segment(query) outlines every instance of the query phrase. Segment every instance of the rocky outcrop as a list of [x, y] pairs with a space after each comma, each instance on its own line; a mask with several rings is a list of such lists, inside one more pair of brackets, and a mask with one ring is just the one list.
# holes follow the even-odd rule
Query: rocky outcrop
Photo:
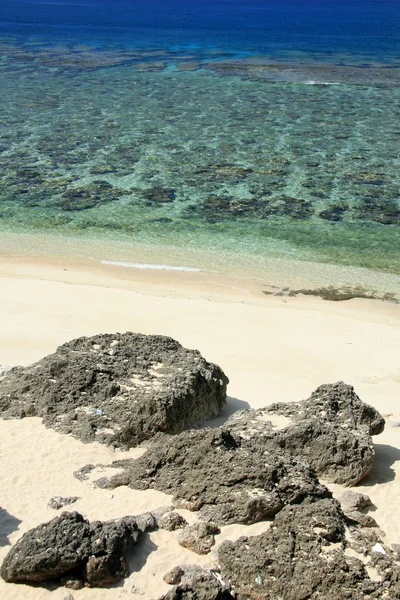
[[[398, 566], [391, 559], [387, 558], [386, 573], [383, 566], [377, 570], [383, 581], [371, 579], [363, 562], [356, 558], [346, 555], [345, 519], [338, 502], [332, 499], [324, 499], [311, 504], [303, 503], [297, 506], [286, 506], [278, 515], [268, 531], [258, 536], [241, 538], [236, 542], [223, 542], [218, 553], [222, 579], [230, 581], [234, 592], [240, 600], [248, 600], [256, 598], [280, 598], [284, 600], [296, 600], [313, 599], [335, 600], [342, 598], [361, 600], [376, 598], [399, 598], [396, 576]], [[375, 566], [380, 557], [373, 556], [370, 566]]]
[[[234, 415], [227, 425], [249, 437], [270, 436], [272, 445], [293, 456], [303, 456], [322, 478], [328, 481], [351, 486], [361, 480], [372, 468], [375, 455], [371, 435], [377, 435], [383, 431], [385, 422], [377, 410], [361, 401], [355, 392], [353, 387], [342, 382], [328, 384], [318, 387], [309, 398], [298, 403], [279, 403], [257, 410], [242, 411]], [[285, 418], [286, 424], [278, 431], [268, 421], [277, 418]]]
[[253, 523], [267, 517], [272, 517], [287, 504], [298, 503], [331, 496], [327, 488], [320, 484], [314, 471], [303, 459], [290, 456], [270, 444], [270, 439], [264, 436], [247, 438], [225, 427], [217, 429], [206, 429], [187, 431], [175, 436], [158, 434], [144, 455], [136, 460], [129, 459], [116, 461], [111, 465], [119, 469], [113, 477], [97, 479], [97, 486], [111, 489], [125, 484], [136, 489], [156, 489], [175, 496], [174, 501], [176, 507], [199, 511], [201, 519], [213, 521], [218, 525], [230, 523]]
[[[374, 452], [371, 436], [380, 433], [384, 427], [384, 421], [377, 411], [360, 400], [351, 386], [340, 383], [320, 386], [308, 399], [298, 403], [276, 404], [264, 409], [242, 411], [236, 414], [220, 429], [183, 432], [177, 436], [158, 435], [153, 440], [145, 454], [139, 459], [117, 461], [112, 465], [124, 470], [109, 479], [97, 480], [97, 486], [113, 488], [123, 484], [138, 489], [153, 488], [173, 495], [176, 507], [198, 510], [203, 519], [214, 521], [218, 524], [235, 523], [252, 523], [274, 515], [286, 505], [330, 496], [329, 492], [318, 480], [315, 471], [327, 480], [353, 485], [368, 473], [373, 464]], [[364, 524], [374, 525], [373, 519], [365, 516]], [[277, 418], [281, 420], [280, 427], [274, 425]]]
[[77, 512], [64, 512], [58, 517], [27, 532], [12, 548], [3, 561], [0, 574], [5, 581], [14, 583], [27, 582], [42, 582], [50, 580], [57, 580], [76, 589], [83, 586], [98, 587], [119, 581], [128, 575], [128, 570], [124, 555], [126, 550], [135, 545], [144, 532], [157, 527], [156, 519], [150, 512], [138, 517], [127, 517], [105, 522], [96, 521], [88, 522]]
[[95, 441], [123, 448], [135, 446], [160, 431], [176, 434], [187, 428], [204, 420], [218, 416], [226, 403], [226, 388], [228, 379], [219, 367], [206, 361], [198, 351], [186, 349], [169, 337], [127, 333], [123, 334], [115, 333], [80, 338], [60, 346], [55, 353], [26, 368], [14, 368], [0, 383], [0, 414], [7, 418], [14, 417], [41, 416], [45, 425], [64, 433], [70, 433], [85, 442]]

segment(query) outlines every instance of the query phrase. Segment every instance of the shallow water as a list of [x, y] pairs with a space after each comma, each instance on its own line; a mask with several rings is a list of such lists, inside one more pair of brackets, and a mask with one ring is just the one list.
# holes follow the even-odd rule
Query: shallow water
[[[301, 27], [297, 21], [297, 39], [287, 34], [285, 47], [278, 49], [270, 39], [269, 55], [262, 46], [260, 33], [238, 40], [235, 48], [231, 29], [221, 36], [221, 45], [209, 45], [213, 35], [204, 25], [202, 43], [184, 47], [162, 46], [149, 46], [162, 34], [172, 36], [170, 29], [158, 25], [158, 36], [137, 39], [137, 44], [121, 45], [121, 31], [102, 45], [93, 45], [100, 29], [77, 33], [76, 26], [59, 31], [28, 35], [14, 24], [2, 40], [0, 70], [1, 79], [0, 162], [3, 176], [0, 185], [0, 229], [5, 232], [22, 231], [125, 242], [127, 260], [134, 261], [137, 244], [180, 247], [183, 253], [197, 250], [226, 253], [269, 260], [273, 258], [365, 267], [395, 274], [400, 273], [400, 169], [400, 53], [387, 18], [388, 36], [393, 42], [383, 44], [383, 22], [374, 21], [381, 37], [379, 45], [365, 23], [354, 40], [350, 29], [340, 40], [305, 31], [301, 45]], [[263, 2], [251, 6], [259, 9], [276, 4]], [[239, 5], [230, 18], [245, 13]], [[108, 247], [107, 261], [117, 258]], [[318, 50], [311, 50], [313, 41], [318, 40]]]

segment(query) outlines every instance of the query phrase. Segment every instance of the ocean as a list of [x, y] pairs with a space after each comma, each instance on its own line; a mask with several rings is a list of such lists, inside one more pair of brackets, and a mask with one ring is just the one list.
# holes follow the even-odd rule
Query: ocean
[[291, 0], [278, 2], [273, 0], [183, 2], [179, 0], [86, 0], [42, 1], [0, 0], [0, 159], [1, 163], [0, 212], [1, 251], [35, 256], [49, 252], [84, 255], [94, 260], [135, 266], [218, 271], [267, 278], [278, 265], [299, 265], [312, 275], [329, 273], [329, 282], [399, 293], [400, 253], [400, 1]]

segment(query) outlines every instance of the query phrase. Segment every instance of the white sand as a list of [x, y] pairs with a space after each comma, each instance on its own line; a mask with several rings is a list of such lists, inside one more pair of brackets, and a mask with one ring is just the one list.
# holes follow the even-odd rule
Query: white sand
[[[400, 344], [400, 307], [375, 301], [358, 300], [336, 303], [310, 297], [286, 298], [265, 296], [261, 292], [263, 282], [221, 278], [214, 274], [150, 272], [101, 265], [36, 262], [29, 259], [5, 258], [0, 260], [0, 365], [28, 364], [53, 351], [60, 344], [75, 337], [103, 332], [130, 331], [170, 335], [187, 347], [199, 349], [206, 358], [219, 364], [230, 377], [228, 414], [239, 408], [261, 407], [276, 401], [299, 400], [308, 396], [319, 384], [342, 380], [353, 385], [362, 399], [376, 407], [393, 421], [400, 420], [399, 394], [400, 378], [398, 351]], [[0, 421], [0, 505], [11, 517], [0, 511], [0, 559], [25, 531], [57, 514], [46, 505], [53, 495], [77, 495], [81, 499], [69, 508], [78, 510], [90, 519], [105, 519], [137, 513], [170, 503], [170, 498], [158, 492], [141, 492], [120, 488], [113, 492], [95, 489], [90, 481], [82, 483], [72, 476], [73, 471], [88, 463], [108, 463], [121, 455], [97, 444], [87, 445], [44, 428], [38, 418], [20, 421]], [[168, 588], [161, 578], [169, 568], [183, 562], [211, 563], [216, 553], [201, 558], [178, 545], [175, 534], [160, 531], [151, 535], [131, 563], [132, 574], [124, 584], [110, 589], [72, 591], [75, 599], [156, 598]], [[377, 459], [372, 473], [359, 489], [370, 495], [377, 508], [373, 515], [387, 535], [387, 543], [400, 542], [400, 523], [396, 518], [400, 476], [400, 428], [390, 426], [376, 441]], [[66, 591], [10, 585], [0, 580], [0, 598], [15, 599], [63, 598]], [[233, 526], [225, 527], [217, 540], [237, 538], [242, 532], [260, 532], [269, 525], [262, 523], [249, 528]], [[194, 520], [196, 516], [185, 512], [187, 519]]]

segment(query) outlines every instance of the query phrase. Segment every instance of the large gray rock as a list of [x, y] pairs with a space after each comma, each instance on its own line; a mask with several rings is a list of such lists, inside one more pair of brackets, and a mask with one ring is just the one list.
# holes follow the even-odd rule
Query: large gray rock
[[64, 433], [70, 433], [85, 442], [95, 441], [125, 448], [134, 446], [151, 437], [158, 431], [177, 433], [204, 420], [218, 416], [226, 403], [226, 388], [228, 379], [219, 367], [206, 361], [198, 351], [186, 349], [170, 337], [124, 333], [115, 333], [80, 338], [60, 346], [55, 353], [26, 368], [14, 368], [0, 382], [0, 414], [6, 418], [14, 417], [41, 416], [45, 425]]
[[233, 593], [237, 593], [240, 600], [250, 600], [256, 598], [279, 598], [283, 600], [315, 600], [319, 599], [336, 600], [343, 598], [351, 600], [363, 600], [375, 598], [400, 598], [396, 593], [396, 576], [393, 569], [393, 561], [388, 562], [386, 574], [381, 582], [371, 580], [363, 562], [355, 558], [347, 556], [345, 552], [345, 520], [338, 501], [326, 499], [311, 504], [303, 503], [297, 506], [286, 506], [278, 515], [268, 531], [258, 536], [248, 538], [244, 537], [235, 542], [226, 541], [221, 546], [218, 553], [222, 578], [231, 582]]
[[[360, 400], [351, 386], [340, 383], [320, 386], [308, 399], [298, 403], [276, 404], [264, 409], [242, 411], [233, 415], [227, 423], [219, 429], [190, 431], [174, 436], [157, 435], [144, 455], [140, 459], [118, 461], [112, 465], [123, 470], [111, 478], [98, 480], [97, 486], [113, 488], [123, 484], [138, 489], [153, 488], [173, 495], [176, 507], [200, 511], [201, 517], [219, 524], [234, 523], [252, 523], [274, 515], [286, 505], [316, 498], [326, 497], [330, 494], [318, 481], [315, 471], [328, 480], [353, 485], [369, 472], [373, 464], [374, 452], [371, 435], [381, 433], [385, 422], [377, 411]], [[375, 526], [373, 519], [366, 518], [363, 525]], [[278, 418], [281, 422], [277, 429], [272, 422]]]
[[[277, 403], [263, 409], [242, 411], [233, 415], [227, 425], [249, 437], [270, 436], [273, 445], [293, 456], [303, 456], [314, 468], [320, 477], [328, 481], [351, 486], [361, 480], [372, 468], [375, 455], [371, 435], [377, 435], [383, 431], [385, 422], [377, 410], [361, 401], [355, 392], [353, 387], [342, 382], [322, 385], [315, 390], [309, 398], [300, 402], [284, 403]], [[286, 423], [279, 429], [274, 428], [268, 421], [278, 418], [285, 419]]]
[[145, 454], [136, 460], [130, 459], [116, 461], [111, 465], [119, 470], [114, 476], [99, 479], [96, 483], [99, 487], [112, 489], [121, 485], [127, 485], [136, 489], [155, 489], [174, 495], [174, 502], [177, 507], [198, 511], [204, 520], [213, 521], [217, 524], [238, 523], [253, 523], [267, 517], [272, 517], [287, 504], [298, 503], [331, 496], [327, 488], [320, 484], [314, 470], [300, 457], [296, 458], [287, 454], [270, 444], [270, 439], [264, 436], [247, 438], [225, 427], [217, 429], [205, 429], [188, 431], [174, 436], [158, 434], [151, 443]]
[[77, 512], [64, 512], [58, 517], [27, 532], [11, 549], [3, 561], [0, 573], [5, 581], [14, 583], [27, 582], [41, 582], [49, 580], [61, 580], [66, 574], [68, 579], [78, 582], [77, 588], [84, 584], [90, 587], [96, 587], [119, 581], [128, 575], [127, 565], [124, 558], [125, 551], [136, 544], [143, 532], [157, 527], [156, 519], [149, 513], [135, 517], [127, 517], [105, 522], [95, 521], [90, 523]]

